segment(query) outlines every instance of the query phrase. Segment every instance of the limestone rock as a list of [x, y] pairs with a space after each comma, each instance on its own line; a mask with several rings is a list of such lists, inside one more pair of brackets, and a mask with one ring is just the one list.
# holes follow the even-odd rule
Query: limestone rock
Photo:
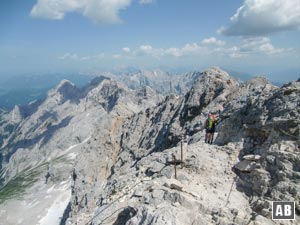
[[234, 168], [242, 172], [248, 172], [252, 171], [256, 168], [257, 164], [255, 162], [251, 162], [247, 160], [244, 160], [240, 162], [235, 165]]
[[243, 156], [244, 161], [245, 160], [252, 161], [258, 161], [262, 158], [261, 157], [260, 155], [247, 155]]

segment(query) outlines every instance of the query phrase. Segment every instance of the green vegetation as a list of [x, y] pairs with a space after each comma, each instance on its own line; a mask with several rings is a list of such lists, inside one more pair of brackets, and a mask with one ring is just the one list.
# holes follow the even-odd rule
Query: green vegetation
[[43, 172], [43, 168], [45, 167], [47, 163], [45, 163], [33, 169], [27, 168], [22, 172], [18, 174], [8, 182], [5, 186], [0, 189], [0, 204], [1, 204], [5, 201], [12, 198], [19, 198], [25, 193], [26, 189], [32, 186], [38, 179], [39, 175]]
[[0, 188], [0, 204], [4, 203], [7, 200], [15, 198], [18, 199], [22, 199], [22, 196], [26, 193], [27, 189], [33, 186], [35, 182], [37, 182], [42, 177], [41, 175], [46, 171], [49, 164], [53, 165], [62, 163], [66, 164], [67, 163], [72, 163], [72, 160], [69, 159], [65, 156], [67, 155], [63, 155], [56, 158], [55, 158], [49, 162], [45, 162], [33, 168], [32, 167], [28, 167], [14, 177], [4, 186]]

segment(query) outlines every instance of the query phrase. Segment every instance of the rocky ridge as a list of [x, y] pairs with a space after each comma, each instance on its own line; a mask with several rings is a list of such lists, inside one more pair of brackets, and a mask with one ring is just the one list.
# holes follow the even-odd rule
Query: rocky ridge
[[[11, 112], [1, 115], [3, 123], [1, 127], [4, 131], [1, 137], [1, 187], [0, 196], [1, 202], [0, 213], [1, 221], [6, 221], [6, 224], [18, 224], [18, 220], [23, 224], [49, 224], [49, 219], [61, 217], [60, 213], [67, 207], [71, 193], [71, 176], [74, 165], [74, 160], [84, 145], [99, 128], [103, 129], [103, 133], [107, 133], [108, 126], [118, 111], [124, 116], [136, 113], [145, 108], [156, 104], [162, 98], [149, 88], [138, 91], [132, 91], [125, 86], [113, 80], [102, 77], [94, 79], [87, 87], [79, 89], [68, 81], [64, 80], [54, 89], [49, 91], [47, 97], [44, 101], [30, 104], [26, 107], [16, 107]], [[33, 204], [33, 209], [28, 216], [20, 215], [20, 219], [16, 216], [10, 216], [15, 213], [15, 209], [22, 213], [28, 207]], [[64, 203], [58, 213], [50, 206], [57, 201]], [[38, 219], [36, 215], [45, 218], [44, 220]], [[54, 210], [56, 215], [52, 215], [51, 210]], [[25, 199], [23, 203], [21, 205], [21, 199]], [[115, 109], [115, 114], [111, 111]]]
[[[280, 93], [287, 93], [281, 90], [286, 88], [290, 89], [289, 85], [280, 89], [272, 85], [264, 78], [257, 78], [251, 81], [240, 84], [226, 73], [218, 68], [214, 68], [201, 74], [185, 97], [171, 95], [155, 107], [136, 114], [119, 122], [119, 126], [114, 126], [111, 135], [115, 143], [113, 148], [114, 162], [102, 162], [98, 165], [106, 165], [105, 173], [100, 176], [87, 169], [81, 169], [82, 158], [78, 159], [76, 175], [74, 186], [75, 199], [79, 199], [86, 195], [87, 204], [78, 208], [78, 204], [74, 203], [77, 212], [83, 212], [82, 216], [77, 213], [71, 213], [69, 220], [71, 224], [75, 223], [82, 224], [86, 223], [99, 224], [105, 221], [110, 224], [244, 224], [274, 224], [271, 220], [271, 200], [293, 200], [299, 206], [298, 179], [296, 175], [299, 155], [296, 138], [289, 145], [295, 152], [287, 158], [275, 156], [276, 160], [288, 163], [292, 159], [291, 173], [286, 177], [285, 185], [292, 183], [292, 189], [284, 197], [277, 194], [283, 190], [285, 194], [287, 186], [275, 185], [269, 174], [275, 174], [264, 161], [265, 156], [261, 151], [265, 148], [272, 152], [272, 146], [269, 145], [265, 136], [261, 136], [260, 127], [265, 117], [263, 111], [270, 100]], [[200, 142], [204, 134], [199, 131], [199, 121], [204, 122], [208, 111], [219, 111], [221, 120], [216, 141], [220, 147], [212, 147]], [[169, 164], [172, 160], [172, 153], [179, 157], [179, 148], [182, 135], [187, 135], [189, 140], [186, 156], [187, 165], [180, 171], [181, 175], [177, 181], [173, 180], [174, 175], [173, 166]], [[86, 186], [85, 177], [96, 177], [104, 182], [93, 187], [83, 188]], [[295, 110], [295, 105], [299, 104], [299, 98], [285, 99], [286, 104], [292, 104]], [[110, 157], [104, 154], [107, 146], [99, 151], [99, 161]], [[212, 173], [208, 174], [202, 173], [201, 167], [206, 167], [211, 165], [216, 165], [211, 167]], [[252, 120], [252, 130], [256, 136], [247, 131], [247, 119]], [[97, 190], [97, 198], [91, 199], [90, 193], [85, 190]], [[206, 154], [211, 154], [212, 162], [200, 159]], [[91, 150], [100, 144], [91, 142]], [[202, 214], [205, 216], [193, 217], [188, 215]], [[285, 145], [281, 138], [276, 138], [278, 142]], [[195, 184], [196, 179], [201, 179], [201, 183]], [[204, 193], [202, 199], [196, 194]], [[215, 183], [210, 181], [217, 176]], [[254, 144], [246, 147], [249, 142]], [[273, 126], [267, 126], [271, 131]], [[273, 192], [279, 196], [270, 195]], [[298, 111], [292, 115], [299, 115]], [[212, 199], [205, 199], [208, 195]], [[269, 119], [275, 116], [270, 114]], [[94, 153], [90, 153], [94, 159]], [[269, 139], [275, 138], [271, 135]]]
[[[2, 176], [6, 185], [18, 174], [27, 172], [25, 167], [34, 159], [29, 157], [22, 163], [24, 152], [32, 157], [39, 152], [45, 152], [40, 157], [45, 163], [38, 164], [42, 171], [39, 175], [41, 182], [33, 187], [37, 190], [51, 193], [60, 189], [64, 190], [59, 198], [52, 197], [52, 202], [63, 202], [61, 208], [65, 213], [55, 216], [51, 215], [53, 207], [43, 206], [48, 209], [47, 213], [40, 212], [41, 219], [30, 224], [58, 224], [56, 221], [49, 223], [49, 218], [57, 218], [60, 224], [251, 224], [300, 224], [299, 215], [299, 120], [299, 81], [287, 84], [280, 88], [273, 86], [265, 78], [257, 78], [241, 84], [219, 68], [212, 68], [196, 76], [192, 88], [185, 96], [177, 95], [170, 95], [163, 98], [147, 87], [139, 91], [131, 91], [116, 81], [100, 77], [93, 81], [90, 86], [80, 90], [65, 80], [52, 91], [45, 102], [39, 103], [35, 112], [24, 117], [21, 109], [1, 116], [10, 119], [10, 124], [15, 124], [12, 132], [7, 131], [8, 138], [4, 137], [1, 150], [3, 165]], [[52, 121], [56, 126], [65, 118], [72, 117], [67, 125], [52, 129], [52, 124], [46, 129], [54, 132], [43, 146], [44, 136], [40, 139], [39, 151], [25, 148], [12, 149], [7, 140], [15, 140], [16, 136], [10, 136], [18, 129], [26, 134], [16, 140], [23, 144], [22, 139], [30, 140], [44, 132], [42, 125], [48, 118], [41, 120], [43, 107], [54, 110], [59, 119]], [[295, 222], [285, 221], [271, 221], [271, 200], [288, 200], [296, 202], [297, 216]], [[218, 112], [221, 120], [217, 128], [215, 145], [204, 144], [201, 128], [209, 111]], [[9, 208], [15, 206], [8, 200], [0, 210], [0, 218], [8, 224], [16, 224], [6, 213], [13, 215]], [[183, 145], [185, 164], [177, 167], [177, 179], [174, 179], [173, 157], [180, 158], [181, 145]], [[35, 201], [28, 205], [34, 209], [42, 204]], [[38, 125], [33, 129], [29, 127], [36, 121]], [[27, 217], [18, 224], [30, 221]], [[57, 145], [63, 145], [56, 151]]]

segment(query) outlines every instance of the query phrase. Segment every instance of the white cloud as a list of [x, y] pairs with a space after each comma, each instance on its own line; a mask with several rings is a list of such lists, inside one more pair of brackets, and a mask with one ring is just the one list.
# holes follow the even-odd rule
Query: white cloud
[[201, 43], [205, 45], [209, 44], [213, 44], [219, 46], [225, 45], [226, 44], [225, 41], [218, 40], [214, 37], [211, 37], [203, 40], [202, 41]]
[[34, 17], [38, 17], [50, 19], [63, 19], [64, 16], [66, 12], [70, 12], [75, 11], [81, 8], [83, 5], [80, 1], [72, 0], [38, 0], [38, 1], [33, 7], [31, 11], [30, 15]]
[[150, 45], [142, 45], [135, 51], [133, 52], [137, 55], [148, 55], [153, 56], [158, 58], [164, 56], [170, 56], [179, 57], [193, 55], [200, 54], [203, 49], [203, 47], [198, 45], [197, 43], [189, 43], [180, 48], [173, 47], [167, 48], [154, 48]]
[[140, 0], [139, 3], [142, 4], [151, 4], [155, 1], [153, 0]]
[[[156, 48], [149, 44], [142, 45], [135, 48], [123, 47], [120, 52], [118, 52], [112, 55], [102, 53], [95, 55], [82, 56], [72, 53], [66, 53], [58, 59], [65, 60], [88, 61], [94, 61], [112, 59], [134, 60], [139, 58], [145, 60], [145, 57], [151, 57], [159, 60], [179, 58], [182, 59], [193, 59], [202, 58], [214, 60], [218, 58], [236, 58], [259, 57], [269, 57], [281, 55], [283, 53], [291, 51], [291, 49], [279, 48], [275, 47], [271, 42], [271, 39], [266, 37], [239, 38], [240, 42], [233, 46], [220, 44], [215, 38], [204, 39], [200, 44], [196, 43], [188, 43], [180, 47]], [[147, 58], [148, 61], [151, 58]]]
[[211, 53], [215, 53], [219, 56], [228, 56], [231, 58], [238, 58], [255, 57], [266, 56], [264, 57], [278, 56], [284, 53], [293, 51], [293, 49], [281, 48], [275, 48], [271, 42], [270, 38], [264, 37], [253, 37], [249, 38], [242, 38], [240, 43], [237, 43], [236, 45], [228, 47], [221, 47], [205, 49]]
[[115, 54], [112, 56], [114, 59], [118, 59], [122, 58], [122, 55], [121, 54]]
[[181, 51], [183, 55], [185, 55], [196, 54], [201, 53], [204, 48], [200, 46], [196, 43], [187, 43], [189, 44], [185, 44], [183, 48], [181, 48]]
[[228, 56], [232, 58], [238, 58], [254, 56], [254, 57], [265, 56], [277, 56], [285, 52], [289, 52], [293, 49], [277, 48], [272, 45], [272, 44], [270, 39], [266, 37], [252, 37], [250, 38], [244, 38], [239, 45], [237, 45], [230, 47], [225, 48], [223, 47], [213, 49], [211, 50], [219, 55]]
[[132, 0], [39, 0], [33, 7], [30, 14], [33, 18], [34, 17], [59, 20], [64, 18], [65, 14], [72, 12], [76, 12], [82, 14], [82, 15], [91, 19], [97, 23], [105, 23], [112, 24], [122, 22], [118, 15], [120, 10], [124, 9], [131, 4]]
[[67, 53], [66, 53], [62, 56], [58, 57], [59, 59], [64, 60], [74, 60], [78, 59], [78, 58], [77, 54]]
[[173, 48], [169, 48], [165, 50], [165, 54], [168, 55], [174, 56], [177, 57], [181, 57], [183, 54], [181, 50], [177, 48], [171, 47]]
[[281, 53], [285, 51], [287, 49], [276, 48], [271, 44], [271, 40], [269, 38], [265, 37], [253, 37], [255, 38], [250, 38], [244, 39], [240, 49], [242, 51], [240, 52], [249, 53], [262, 53], [268, 55], [272, 55]]
[[158, 58], [161, 56], [162, 56], [162, 49], [158, 49], [154, 48], [150, 45], [141, 45], [137, 50], [132, 53], [135, 55], [148, 55]]
[[126, 53], [128, 53], [132, 50], [129, 49], [131, 48], [126, 47], [122, 48], [122, 51]]
[[84, 61], [95, 60], [99, 60], [105, 57], [105, 54], [103, 53], [99, 53], [101, 54], [93, 55], [89, 55], [80, 57], [79, 60]]
[[245, 0], [244, 3], [231, 18], [231, 22], [228, 27], [221, 27], [218, 31], [218, 33], [231, 36], [259, 36], [271, 33], [287, 30], [292, 30], [300, 28], [300, 0]]
[[[280, 55], [278, 54], [291, 50], [289, 49], [277, 48], [273, 46], [270, 39], [266, 37], [254, 37], [250, 38], [244, 38], [239, 45], [226, 47], [222, 46], [226, 43], [222, 43], [216, 44], [219, 42], [213, 38], [205, 39], [207, 41], [201, 42], [204, 45], [200, 45], [196, 43], [186, 43], [183, 47], [159, 48], [155, 48], [150, 45], [144, 45], [140, 46], [137, 50], [133, 50], [131, 53], [136, 56], [139, 55], [147, 55], [152, 56], [158, 58], [165, 56], [181, 57], [200, 56], [216, 54], [219, 55], [228, 56], [232, 58], [238, 58], [245, 57], [253, 55], [269, 55], [267, 56], [276, 55]], [[213, 45], [206, 46], [211, 43]]]
[[58, 57], [58, 59], [63, 60], [73, 60], [86, 61], [95, 60], [99, 60], [105, 57], [104, 53], [102, 53], [95, 55], [91, 55], [81, 56], [81, 57], [79, 56], [75, 53], [66, 53], [63, 55]]
[[145, 53], [150, 52], [153, 50], [153, 49], [151, 45], [141, 45], [139, 49], [143, 52], [147, 52]]
[[239, 47], [235, 46], [232, 47], [227, 49], [225, 49], [225, 51], [230, 58], [240, 58], [245, 57], [245, 54], [242, 54]]

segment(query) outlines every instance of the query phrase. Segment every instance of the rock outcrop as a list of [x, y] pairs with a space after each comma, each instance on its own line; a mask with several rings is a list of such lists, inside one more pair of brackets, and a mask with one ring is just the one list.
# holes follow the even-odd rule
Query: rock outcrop
[[[239, 177], [237, 183], [241, 189], [249, 196], [251, 196], [254, 211], [263, 216], [271, 218], [271, 201], [295, 201], [299, 208], [299, 166], [300, 161], [299, 142], [299, 129], [300, 125], [299, 114], [300, 112], [299, 107], [300, 101], [299, 97], [300, 89], [300, 82], [292, 82], [280, 88], [274, 88], [269, 85], [264, 85], [263, 93], [259, 92], [258, 95], [250, 95], [247, 100], [247, 104], [223, 122], [219, 133], [226, 133], [226, 137], [219, 136], [219, 143], [223, 144], [234, 141], [241, 142], [242, 146], [239, 155], [240, 162], [234, 168]], [[234, 129], [228, 129], [231, 123]], [[249, 154], [256, 155], [251, 158]], [[254, 158], [256, 160], [248, 160]]]

